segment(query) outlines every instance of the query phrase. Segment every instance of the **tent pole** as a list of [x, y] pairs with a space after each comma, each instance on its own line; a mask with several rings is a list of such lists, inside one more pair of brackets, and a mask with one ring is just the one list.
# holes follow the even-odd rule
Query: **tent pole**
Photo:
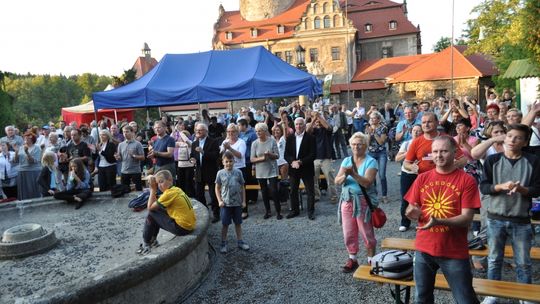
[[94, 119], [97, 124], [98, 122], [97, 114], [97, 110], [94, 105]]
[[115, 116], [115, 124], [119, 123], [118, 122], [117, 111], [115, 108], [114, 112]]

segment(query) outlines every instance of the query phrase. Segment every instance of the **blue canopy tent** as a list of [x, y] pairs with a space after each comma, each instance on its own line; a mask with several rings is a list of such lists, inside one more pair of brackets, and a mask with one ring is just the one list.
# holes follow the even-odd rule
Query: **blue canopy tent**
[[139, 79], [125, 86], [113, 90], [93, 93], [94, 104], [96, 109], [148, 107], [177, 105], [263, 98], [305, 95], [312, 97], [322, 94], [322, 83], [314, 76], [296, 68], [278, 58], [262, 47], [222, 51], [212, 51], [190, 54], [166, 54], [158, 64], [149, 72]]

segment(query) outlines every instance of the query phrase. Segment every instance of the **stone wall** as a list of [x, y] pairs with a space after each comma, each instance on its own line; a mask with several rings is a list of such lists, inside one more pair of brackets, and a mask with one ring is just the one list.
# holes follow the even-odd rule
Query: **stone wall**
[[240, 0], [240, 12], [243, 18], [249, 21], [255, 21], [272, 18], [282, 13], [292, 5], [295, 0]]
[[[445, 97], [450, 97], [452, 84], [450, 80], [440, 80], [436, 81], [432, 81], [414, 82], [394, 84], [392, 89], [396, 92], [400, 99], [421, 101], [424, 100], [431, 100], [437, 97], [437, 90], [439, 90], [439, 95], [446, 90]], [[467, 96], [475, 98], [478, 98], [479, 80], [478, 78], [469, 78], [465, 79], [454, 79], [454, 96], [460, 97], [463, 96]], [[411, 93], [415, 91], [415, 94]]]

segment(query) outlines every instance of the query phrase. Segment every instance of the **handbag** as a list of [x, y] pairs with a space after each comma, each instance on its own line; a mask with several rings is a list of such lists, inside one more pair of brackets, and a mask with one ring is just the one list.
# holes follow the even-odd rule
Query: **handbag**
[[[365, 187], [360, 184], [357, 184], [360, 186], [361, 190], [371, 212], [371, 214], [372, 224], [374, 228], [382, 228], [386, 222], [387, 219], [386, 215], [382, 209], [378, 207], [374, 207], [369, 196]], [[351, 161], [355, 170], [357, 170], [356, 164], [354, 162], [353, 156], [351, 156]]]

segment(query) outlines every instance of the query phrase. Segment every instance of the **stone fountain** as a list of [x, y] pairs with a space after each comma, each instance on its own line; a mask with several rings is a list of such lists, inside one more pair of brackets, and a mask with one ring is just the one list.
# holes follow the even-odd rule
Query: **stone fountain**
[[53, 230], [48, 231], [38, 224], [28, 223], [30, 224], [23, 224], [15, 226], [4, 231], [0, 244], [0, 259], [20, 258], [44, 252], [54, 247], [57, 243], [57, 239]]
[[208, 209], [197, 201], [193, 201], [197, 222], [195, 231], [188, 236], [177, 237], [163, 230], [159, 233], [158, 240], [161, 245], [142, 257], [135, 253], [142, 240], [142, 229], [147, 211], [134, 212], [127, 207], [127, 202], [138, 194], [134, 192], [123, 198], [111, 198], [110, 193], [95, 193], [80, 210], [75, 210], [73, 205], [47, 198], [0, 204], [0, 232], [2, 236], [0, 244], [0, 303], [177, 303], [186, 291], [199, 282], [208, 270], [210, 263], [207, 233], [209, 221]]

